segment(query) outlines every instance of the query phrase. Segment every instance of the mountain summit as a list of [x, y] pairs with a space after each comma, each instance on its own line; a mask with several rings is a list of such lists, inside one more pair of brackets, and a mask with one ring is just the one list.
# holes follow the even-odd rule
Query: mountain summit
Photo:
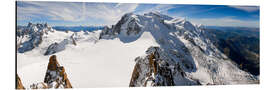
[[[208, 33], [202, 30], [202, 25], [197, 25], [193, 24], [185, 19], [175, 19], [171, 17], [154, 12], [152, 12], [142, 15], [138, 15], [131, 13], [125, 14], [117, 24], [112, 26], [112, 28], [107, 28], [101, 32], [101, 39], [114, 38], [118, 38], [125, 43], [129, 43], [138, 40], [142, 34], [146, 32], [150, 32], [155, 41], [159, 45], [155, 47], [165, 55], [160, 55], [160, 53], [155, 53], [155, 57], [159, 56], [163, 56], [162, 58], [154, 58], [154, 60], [148, 58], [152, 56], [151, 53], [147, 53], [146, 52], [147, 56], [142, 56], [135, 59], [136, 64], [134, 68], [133, 75], [131, 81], [130, 86], [146, 86], [146, 82], [150, 81], [154, 82], [149, 85], [156, 86], [179, 85], [183, 85], [200, 84], [204, 85], [215, 84], [238, 84], [257, 83], [256, 77], [246, 72], [241, 70], [225, 55], [216, 48], [210, 40], [206, 37]], [[168, 78], [161, 78], [164, 77], [169, 77], [167, 76], [163, 76], [162, 72], [170, 72], [169, 76], [172, 77], [170, 83], [168, 82]], [[155, 67], [158, 70], [155, 72], [150, 68], [154, 66], [148, 62], [157, 60]], [[162, 63], [168, 63], [166, 68], [161, 68]], [[176, 66], [180, 68], [180, 71], [175, 70]], [[184, 75], [178, 74], [175, 73], [184, 73]], [[157, 84], [160, 83], [160, 78], [163, 84]], [[148, 51], [153, 49], [149, 47]], [[153, 73], [154, 77], [150, 74]], [[178, 79], [181, 77], [182, 79]], [[154, 74], [159, 73], [161, 74]]]
[[45, 24], [41, 24], [37, 23], [38, 24], [33, 24], [29, 22], [27, 26], [27, 27], [17, 30], [18, 47], [18, 51], [19, 53], [23, 53], [27, 51], [29, 51], [36, 47], [38, 47], [41, 42], [43, 41], [42, 39], [44, 34], [48, 35], [48, 32], [54, 32], [55, 30], [46, 23]]

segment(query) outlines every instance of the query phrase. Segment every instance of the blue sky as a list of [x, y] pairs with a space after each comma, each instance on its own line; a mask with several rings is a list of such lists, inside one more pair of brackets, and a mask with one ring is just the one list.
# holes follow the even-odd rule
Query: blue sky
[[143, 14], [152, 11], [157, 11], [166, 14], [175, 18], [185, 18], [190, 21], [196, 24], [201, 24], [211, 26], [229, 26], [252, 27], [259, 27], [259, 16], [260, 11], [258, 6], [240, 6], [232, 5], [234, 6], [222, 5], [194, 5], [172, 4], [137, 4], [115, 3], [104, 3], [82, 2], [45, 2], [23, 1], [17, 1], [17, 21], [18, 25], [25, 25], [29, 22], [40, 23], [47, 22], [51, 25], [57, 26], [68, 25], [66, 26], [87, 25], [110, 25], [114, 24], [126, 13], [133, 12], [137, 14]]

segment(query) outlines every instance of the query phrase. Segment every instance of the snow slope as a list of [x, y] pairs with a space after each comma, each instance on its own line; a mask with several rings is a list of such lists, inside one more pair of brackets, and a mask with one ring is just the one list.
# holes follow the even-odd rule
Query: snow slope
[[[168, 54], [168, 58], [172, 58], [176, 63], [180, 63], [181, 68], [182, 68], [188, 76], [185, 78], [189, 78], [199, 82], [199, 83], [205, 85], [214, 84], [243, 84], [258, 83], [256, 77], [246, 72], [241, 70], [213, 45], [211, 41], [206, 37], [208, 33], [203, 31], [201, 25], [195, 25], [188, 21], [184, 19], [180, 19], [164, 18], [166, 16], [159, 13], [154, 12], [150, 12], [150, 13], [142, 15], [138, 15], [131, 13], [124, 15], [118, 23], [113, 27], [102, 32], [104, 35], [100, 37], [105, 39], [110, 38], [119, 38], [122, 42], [127, 43], [135, 41], [145, 32], [150, 32], [152, 36], [155, 40], [160, 46], [163, 51]], [[185, 82], [183, 81], [177, 81], [180, 82]], [[147, 76], [144, 77], [147, 78]]]
[[[77, 46], [71, 45], [73, 44], [68, 44], [64, 50], [60, 52], [56, 53], [58, 61], [60, 65], [64, 66], [69, 79], [73, 87], [85, 88], [90, 87], [119, 87], [128, 86], [130, 79], [131, 74], [135, 63], [134, 58], [145, 53], [143, 52], [149, 47], [153, 45], [158, 45], [153, 39], [153, 38], [149, 32], [145, 32], [140, 38], [139, 40], [131, 43], [125, 43], [121, 42], [118, 38], [110, 40], [99, 40], [98, 42], [88, 41], [94, 37], [88, 37], [84, 39], [77, 41], [79, 42]], [[18, 75], [20, 75], [23, 84], [27, 87], [33, 83], [42, 82], [44, 79], [46, 68], [48, 64], [49, 56], [44, 56], [45, 48], [51, 43], [55, 40], [60, 42], [62, 40], [70, 37], [68, 36], [73, 34], [67, 34], [63, 32], [56, 31], [45, 39], [46, 43], [42, 43], [39, 47], [28, 52], [22, 53], [18, 53]], [[99, 33], [99, 31], [94, 33]]]

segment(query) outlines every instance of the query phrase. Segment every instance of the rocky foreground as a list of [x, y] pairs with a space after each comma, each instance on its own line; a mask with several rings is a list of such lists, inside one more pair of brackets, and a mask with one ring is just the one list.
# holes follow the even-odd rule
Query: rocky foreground
[[[44, 82], [34, 83], [29, 87], [32, 89], [42, 89], [59, 88], [72, 88], [72, 86], [69, 80], [65, 71], [65, 68], [59, 64], [56, 58], [56, 55], [52, 55], [49, 60], [49, 61], [46, 74], [44, 80]], [[17, 77], [16, 83], [17, 82], [16, 88], [19, 89], [25, 89], [25, 87], [24, 87], [22, 82], [21, 81], [21, 80], [18, 75], [16, 75]]]

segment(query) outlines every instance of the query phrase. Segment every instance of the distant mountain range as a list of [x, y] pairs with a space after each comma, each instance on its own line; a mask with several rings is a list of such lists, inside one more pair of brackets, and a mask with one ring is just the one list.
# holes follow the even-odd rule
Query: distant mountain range
[[83, 31], [90, 31], [99, 30], [103, 30], [104, 28], [104, 26], [55, 26], [51, 27], [53, 28], [60, 31], [66, 31], [67, 30], [76, 32]]
[[[60, 31], [68, 31], [66, 30], [75, 32], [84, 31], [90, 31], [99, 30], [103, 30], [104, 28], [104, 26], [52, 26], [53, 29]], [[19, 25], [18, 27], [17, 25], [17, 29], [25, 28], [28, 26], [23, 26]]]

